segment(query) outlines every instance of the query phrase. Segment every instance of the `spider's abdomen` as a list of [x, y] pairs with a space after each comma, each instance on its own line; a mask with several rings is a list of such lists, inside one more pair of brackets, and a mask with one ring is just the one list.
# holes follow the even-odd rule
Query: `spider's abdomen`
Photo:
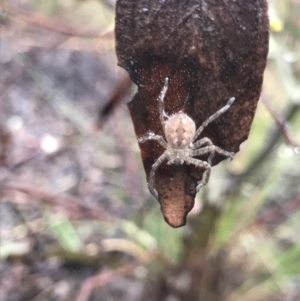
[[190, 146], [193, 140], [195, 134], [196, 128], [194, 121], [187, 115], [183, 112], [179, 112], [171, 116], [165, 123], [165, 134], [167, 142], [174, 148], [184, 148]]

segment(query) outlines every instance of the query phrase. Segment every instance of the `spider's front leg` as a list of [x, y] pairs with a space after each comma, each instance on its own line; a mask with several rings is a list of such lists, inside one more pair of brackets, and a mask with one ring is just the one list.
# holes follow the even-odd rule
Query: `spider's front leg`
[[234, 102], [235, 101], [235, 97], [231, 97], [227, 102], [227, 104], [212, 115], [203, 122], [197, 130], [194, 137], [194, 141], [199, 137], [202, 132], [209, 124], [215, 120], [221, 115], [225, 113], [231, 106]]
[[197, 167], [203, 168], [205, 169], [205, 173], [203, 175], [202, 181], [198, 184], [196, 188], [196, 192], [198, 193], [201, 188], [206, 185], [209, 181], [211, 170], [211, 165], [205, 161], [204, 161], [197, 159], [191, 158], [187, 158], [186, 161], [189, 164], [195, 165]]
[[139, 143], [143, 143], [149, 140], [153, 140], [156, 141], [162, 146], [163, 146], [166, 150], [168, 146], [167, 143], [162, 136], [156, 135], [155, 134], [150, 132], [150, 133], [139, 138], [138, 141]]

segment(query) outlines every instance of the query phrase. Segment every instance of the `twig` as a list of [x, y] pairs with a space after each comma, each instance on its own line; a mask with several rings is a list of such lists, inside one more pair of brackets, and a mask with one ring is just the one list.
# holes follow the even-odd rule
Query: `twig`
[[62, 29], [52, 24], [47, 27], [47, 23], [39, 22], [31, 16], [22, 15], [17, 12], [4, 2], [0, 0], [0, 4], [6, 11], [12, 15], [18, 16], [21, 18], [25, 17], [24, 21], [28, 22], [36, 20], [30, 23], [52, 30], [63, 35], [58, 38], [54, 43], [43, 51], [42, 51], [30, 60], [27, 60], [25, 64], [19, 68], [10, 76], [7, 79], [3, 80], [0, 86], [0, 96], [4, 94], [8, 88], [12, 85], [19, 79], [20, 79], [25, 72], [32, 67], [37, 64], [37, 62], [45, 56], [49, 51], [57, 48], [67, 41], [70, 38], [75, 36], [85, 38], [98, 38], [109, 39], [113, 37], [115, 31], [111, 30], [106, 32], [99, 32], [95, 33], [95, 31], [84, 31], [79, 32], [74, 29]]
[[286, 139], [289, 144], [297, 148], [300, 148], [300, 144], [293, 138], [290, 132], [288, 127], [288, 123], [284, 118], [284, 117], [277, 112], [272, 106], [269, 99], [268, 98], [265, 94], [262, 94], [261, 99], [267, 109], [275, 120], [277, 124], [281, 130]]
[[25, 14], [18, 11], [13, 8], [9, 5], [2, 2], [0, 2], [4, 10], [11, 15], [27, 23], [52, 31], [68, 36], [84, 38], [93, 39], [114, 39], [114, 30], [109, 30], [106, 32], [101, 32], [97, 29], [98, 30], [86, 30], [76, 29], [61, 23], [59, 24], [56, 22], [54, 23], [45, 17], [34, 14]]
[[[133, 262], [135, 263], [128, 264], [122, 267], [120, 267], [112, 271], [103, 272], [97, 275], [89, 277], [85, 281], [82, 285], [77, 298], [76, 301], [87, 301], [90, 295], [94, 289], [98, 287], [102, 287], [112, 282], [121, 277], [134, 273], [135, 269], [143, 264], [139, 262]], [[149, 262], [157, 256], [157, 252], [149, 252], [147, 262]]]
[[[246, 178], [250, 176], [257, 168], [261, 166], [265, 160], [269, 155], [277, 144], [281, 137], [282, 132], [281, 128], [276, 126], [271, 128], [268, 135], [269, 138], [264, 147], [256, 157], [251, 163], [245, 171], [239, 174], [229, 174], [230, 179], [231, 183], [228, 186], [224, 193], [224, 196], [228, 196], [230, 194], [234, 193], [239, 186], [244, 180]], [[300, 108], [300, 105], [293, 102], [293, 103], [289, 104], [282, 118], [287, 122], [293, 118], [296, 115]]]
[[11, 134], [5, 129], [4, 125], [1, 125], [0, 123], [0, 166], [4, 166], [7, 165], [7, 158], [10, 145], [11, 141]]
[[266, 210], [266, 211], [261, 214], [255, 219], [254, 223], [258, 225], [272, 223], [282, 223], [290, 217], [293, 213], [297, 212], [300, 208], [300, 194], [299, 196], [283, 205], [279, 208], [274, 208]]
[[124, 98], [124, 97], [129, 90], [130, 88], [132, 83], [128, 75], [123, 75], [119, 80], [119, 81], [116, 85], [113, 90], [113, 93], [110, 95], [109, 100], [105, 106], [103, 107], [99, 113], [97, 128], [101, 129], [103, 126], [105, 122], [115, 109], [121, 102]]
[[82, 219], [86, 218], [94, 220], [104, 220], [106, 221], [111, 219], [111, 215], [103, 209], [93, 207], [89, 207], [85, 205], [80, 203], [80, 200], [72, 196], [66, 195], [59, 195], [45, 190], [39, 189], [31, 185], [30, 185], [11, 182], [1, 185], [1, 191], [5, 191], [14, 190], [22, 192], [31, 196], [48, 205], [53, 206], [59, 206], [65, 208], [67, 214], [70, 215], [70, 211], [76, 218], [80, 218]]
[[57, 48], [62, 44], [68, 40], [70, 38], [67, 36], [62, 36], [64, 37], [60, 37], [60, 39], [56, 40], [50, 47], [41, 52], [30, 60], [27, 60], [25, 64], [19, 68], [9, 77], [6, 80], [2, 81], [2, 85], [0, 87], [0, 96], [4, 94], [8, 88], [12, 85], [18, 80], [19, 80], [26, 71], [35, 65], [36, 65], [39, 60], [51, 50]]
[[129, 264], [112, 271], [105, 272], [101, 273], [98, 275], [90, 277], [83, 283], [76, 301], [86, 301], [88, 300], [90, 295], [95, 288], [100, 287], [101, 287], [110, 283], [117, 279], [126, 275], [132, 274], [136, 268], [140, 266], [140, 263], [136, 262], [136, 263]]

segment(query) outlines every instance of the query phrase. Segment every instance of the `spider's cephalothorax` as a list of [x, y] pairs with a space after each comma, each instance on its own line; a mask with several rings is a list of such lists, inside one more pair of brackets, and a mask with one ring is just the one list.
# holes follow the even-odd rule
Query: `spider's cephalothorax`
[[[201, 126], [196, 130], [195, 122], [186, 114], [182, 111], [169, 116], [164, 112], [163, 103], [168, 87], [168, 77], [165, 80], [164, 86], [160, 94], [159, 101], [160, 120], [165, 133], [166, 140], [162, 137], [151, 132], [144, 136], [138, 139], [139, 143], [143, 143], [148, 140], [155, 140], [163, 146], [165, 150], [161, 156], [156, 161], [153, 165], [150, 173], [148, 186], [150, 191], [154, 197], [158, 198], [158, 194], [154, 186], [155, 173], [159, 166], [167, 159], [167, 164], [191, 164], [206, 170], [202, 180], [197, 186], [196, 191], [198, 192], [200, 188], [208, 183], [211, 169], [211, 161], [215, 152], [227, 157], [233, 158], [234, 154], [215, 146], [209, 138], [205, 137], [199, 140], [196, 140], [200, 135], [206, 126], [217, 118], [222, 114], [227, 111], [236, 99], [233, 97], [228, 100], [227, 104], [203, 122]], [[209, 154], [211, 154], [206, 162], [193, 157]], [[167, 116], [167, 120], [163, 119]]]
[[191, 118], [187, 116], [184, 112], [180, 111], [180, 112], [173, 115], [164, 123], [164, 131], [166, 139], [168, 146], [166, 150], [168, 154], [169, 161], [167, 162], [170, 164], [183, 164], [189, 156], [190, 158], [193, 144], [193, 140], [196, 130], [195, 124]]
[[167, 142], [174, 148], [181, 148], [185, 147], [190, 146], [193, 141], [194, 136], [196, 131], [196, 127], [195, 124], [191, 118], [187, 116], [184, 112], [180, 111], [180, 112], [173, 115], [164, 123], [164, 130]]

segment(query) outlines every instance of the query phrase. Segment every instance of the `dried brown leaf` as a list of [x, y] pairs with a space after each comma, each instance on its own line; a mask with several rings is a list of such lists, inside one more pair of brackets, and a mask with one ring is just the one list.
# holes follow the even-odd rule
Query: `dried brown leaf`
[[[261, 89], [268, 50], [269, 29], [266, 0], [241, 0], [237, 1], [221, 0], [167, 0], [163, 1], [145, 0], [118, 0], [116, 8], [116, 47], [119, 65], [128, 71], [132, 80], [138, 85], [138, 91], [128, 105], [134, 125], [137, 137], [141, 137], [150, 131], [163, 136], [163, 131], [159, 117], [158, 98], [167, 76], [170, 80], [169, 87], [164, 101], [166, 113], [173, 114], [182, 109], [195, 121], [197, 127], [225, 104], [230, 97], [236, 97], [234, 105], [224, 114], [206, 128], [201, 137], [209, 137], [214, 144], [230, 152], [238, 152], [240, 144], [247, 139], [255, 112]], [[185, 225], [186, 215], [193, 208], [197, 182], [201, 180], [203, 173], [194, 167], [183, 165], [177, 166], [164, 164], [156, 174], [156, 188], [164, 217], [171, 226], [176, 227]], [[153, 164], [163, 151], [162, 147], [152, 140], [140, 145], [145, 170], [148, 178]], [[213, 166], [225, 158], [219, 156], [215, 156]]]

